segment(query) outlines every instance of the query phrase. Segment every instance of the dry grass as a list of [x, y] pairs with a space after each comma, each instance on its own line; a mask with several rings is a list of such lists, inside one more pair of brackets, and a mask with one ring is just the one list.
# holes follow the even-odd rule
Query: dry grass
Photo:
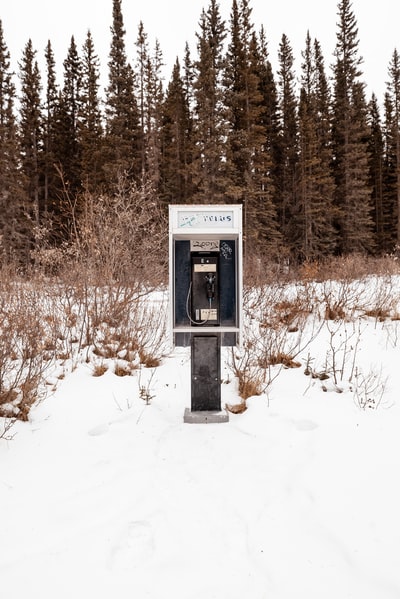
[[120, 377], [129, 376], [131, 375], [134, 369], [131, 364], [127, 363], [121, 363], [117, 362], [115, 365], [114, 369], [114, 373], [115, 375]]
[[283, 365], [286, 368], [298, 368], [302, 365], [291, 356], [283, 352], [279, 352], [276, 354], [270, 355], [268, 359], [267, 364], [260, 364], [263, 368], [267, 368], [269, 366]]
[[283, 252], [278, 255], [258, 256], [251, 254], [245, 258], [244, 270], [245, 284], [260, 288], [266, 285], [285, 284], [295, 281], [310, 282], [320, 282], [332, 280], [339, 281], [351, 281], [361, 279], [372, 275], [383, 276], [387, 275], [391, 276], [400, 274], [400, 260], [397, 251], [390, 255], [376, 257], [357, 253], [345, 256], [332, 256], [299, 264], [292, 260]]
[[160, 366], [161, 362], [161, 361], [160, 357], [153, 355], [150, 354], [145, 351], [141, 350], [140, 352], [139, 350], [140, 363], [146, 367], [149, 368], [154, 368]]
[[245, 400], [241, 402], [236, 404], [225, 404], [225, 409], [230, 412], [234, 414], [241, 414], [247, 410], [247, 405]]
[[107, 371], [108, 370], [108, 366], [107, 365], [103, 363], [98, 363], [100, 364], [95, 364], [93, 365], [92, 374], [95, 377], [100, 377], [104, 375]]

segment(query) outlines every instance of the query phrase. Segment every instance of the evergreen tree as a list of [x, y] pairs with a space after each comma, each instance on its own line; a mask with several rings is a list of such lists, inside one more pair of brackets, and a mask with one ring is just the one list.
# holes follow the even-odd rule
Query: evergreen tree
[[278, 109], [278, 95], [272, 67], [269, 57], [267, 43], [264, 30], [262, 27], [259, 36], [259, 57], [257, 70], [258, 74], [258, 88], [262, 98], [261, 103], [261, 110], [259, 121], [263, 129], [264, 140], [259, 150], [259, 159], [263, 161], [262, 172], [262, 177], [260, 181], [263, 199], [259, 206], [258, 212], [255, 216], [260, 225], [259, 234], [262, 247], [274, 248], [282, 243], [282, 236], [279, 230], [276, 206], [276, 192], [278, 184], [278, 176], [279, 170], [277, 166], [280, 160], [280, 129]]
[[140, 139], [139, 117], [136, 97], [134, 91], [135, 86], [134, 75], [131, 65], [127, 61], [125, 45], [125, 32], [121, 7], [121, 0], [113, 0], [113, 24], [111, 28], [112, 38], [109, 59], [109, 83], [106, 90], [105, 109], [105, 166], [106, 176], [111, 186], [116, 183], [120, 176], [124, 175], [137, 180], [141, 180]]
[[56, 169], [54, 165], [56, 160], [56, 124], [58, 105], [58, 90], [56, 82], [56, 68], [53, 50], [49, 40], [45, 50], [45, 56], [47, 68], [47, 79], [43, 117], [43, 132], [44, 142], [42, 166], [42, 172], [44, 192], [44, 215], [46, 219], [52, 213], [57, 210], [57, 201], [59, 190], [59, 177]]
[[298, 152], [298, 134], [297, 101], [296, 95], [293, 53], [287, 36], [283, 34], [279, 47], [278, 57], [279, 61], [278, 79], [280, 131], [279, 146], [279, 162], [277, 166], [276, 189], [276, 197], [278, 221], [287, 246], [291, 248], [293, 231], [291, 219], [296, 206], [298, 189], [297, 184]]
[[396, 146], [396, 128], [393, 102], [390, 94], [386, 91], [384, 101], [384, 115], [383, 138], [384, 151], [383, 164], [383, 206], [382, 210], [383, 214], [384, 246], [387, 251], [392, 251], [397, 243], [397, 169]]
[[378, 103], [376, 96], [373, 93], [368, 109], [368, 121], [370, 133], [369, 138], [370, 170], [370, 186], [372, 190], [372, 200], [374, 207], [374, 214], [375, 234], [378, 251], [386, 251], [393, 248], [393, 243], [388, 243], [384, 210], [384, 145], [382, 128]]
[[23, 210], [22, 186], [19, 167], [19, 155], [16, 118], [14, 111], [16, 92], [10, 67], [10, 55], [3, 34], [2, 22], [0, 19], [0, 259], [7, 259], [15, 258], [17, 253], [19, 259], [24, 259], [26, 225]]
[[191, 56], [190, 49], [188, 43], [186, 43], [185, 48], [183, 66], [183, 83], [184, 91], [190, 113], [192, 114], [194, 111], [194, 90], [195, 70]]
[[145, 33], [144, 27], [142, 21], [140, 21], [136, 43], [137, 51], [136, 85], [136, 87], [140, 128], [139, 149], [140, 157], [140, 170], [142, 174], [142, 180], [145, 180], [146, 164], [146, 144], [145, 140], [146, 136], [145, 129], [146, 116], [145, 103], [145, 76], [149, 55], [147, 33]]
[[233, 10], [231, 45], [228, 50], [226, 71], [228, 128], [228, 151], [227, 162], [230, 167], [234, 167], [231, 178], [236, 190], [242, 189], [242, 200], [245, 211], [245, 231], [247, 242], [247, 249], [259, 253], [276, 251], [282, 237], [278, 232], [274, 196], [273, 163], [271, 129], [271, 99], [269, 95], [272, 91], [272, 102], [276, 97], [276, 90], [273, 83], [265, 40], [262, 36], [259, 42], [250, 22], [250, 11], [248, 2], [240, 2], [238, 16], [238, 33], [235, 26], [236, 18]]
[[79, 117], [81, 106], [82, 64], [80, 59], [74, 37], [72, 36], [66, 59], [63, 64], [64, 70], [63, 86], [57, 102], [55, 156], [58, 173], [61, 178], [60, 189], [64, 189], [64, 200], [69, 204], [82, 189], [81, 168], [81, 148], [79, 138]]
[[138, 51], [136, 85], [139, 102], [139, 109], [141, 149], [140, 153], [141, 159], [142, 182], [148, 181], [154, 191], [158, 188], [160, 179], [161, 125], [161, 116], [163, 97], [163, 91], [161, 69], [163, 65], [161, 50], [157, 41], [153, 57], [150, 54], [147, 41], [147, 35], [144, 30], [142, 22], [140, 25], [136, 44]]
[[41, 80], [37, 61], [35, 60], [36, 52], [33, 48], [32, 41], [29, 39], [25, 47], [22, 58], [19, 64], [21, 85], [20, 108], [20, 138], [21, 160], [21, 170], [23, 174], [25, 194], [25, 208], [34, 225], [39, 226], [41, 222], [42, 211], [39, 181], [40, 177], [39, 165], [40, 157], [43, 147], [43, 127], [41, 97]]
[[100, 188], [104, 182], [102, 164], [102, 149], [103, 135], [102, 116], [100, 108], [99, 85], [99, 60], [96, 54], [91, 33], [88, 30], [82, 53], [82, 76], [80, 93], [78, 135], [81, 152], [81, 176], [85, 189], [92, 191]]
[[173, 69], [171, 80], [166, 91], [166, 95], [162, 110], [162, 147], [161, 174], [160, 191], [161, 201], [166, 205], [170, 203], [190, 203], [192, 190], [190, 180], [192, 121], [184, 82], [181, 76], [178, 58]]
[[271, 171], [274, 172], [275, 163], [279, 154], [279, 140], [280, 131], [278, 109], [278, 94], [271, 63], [269, 59], [269, 54], [264, 29], [261, 28], [259, 39], [259, 49], [260, 59], [258, 67], [259, 90], [262, 96], [261, 105], [262, 106], [261, 119], [266, 132], [266, 148], [271, 155], [272, 161]]
[[332, 252], [335, 246], [335, 234], [333, 226], [333, 211], [332, 207], [334, 186], [330, 171], [330, 166], [328, 162], [327, 141], [325, 134], [325, 127], [327, 115], [320, 109], [327, 104], [322, 91], [325, 87], [325, 80], [322, 58], [318, 41], [313, 48], [309, 34], [307, 34], [305, 51], [302, 53], [303, 57], [299, 113], [299, 165], [298, 198], [295, 215], [293, 219], [293, 238], [295, 253], [303, 260], [315, 260], [327, 255]]
[[256, 124], [261, 112], [261, 94], [258, 88], [258, 78], [250, 52], [250, 47], [252, 32], [252, 25], [250, 21], [250, 10], [247, 0], [243, 0], [238, 4], [237, 0], [233, 0], [230, 23], [230, 39], [225, 60], [226, 64], [224, 74], [225, 102], [227, 117], [227, 167], [230, 181], [228, 192], [232, 199], [244, 203], [245, 220], [247, 213], [247, 202], [249, 190], [251, 173], [253, 169], [252, 160], [252, 152], [254, 147], [261, 145], [264, 140], [262, 129]]
[[211, 0], [207, 12], [203, 9], [199, 23], [200, 31], [197, 35], [198, 43], [198, 59], [194, 65], [196, 73], [193, 84], [194, 90], [194, 122], [195, 152], [193, 164], [193, 179], [197, 188], [194, 200], [203, 203], [220, 203], [226, 200], [226, 181], [224, 177], [225, 137], [226, 132], [223, 114], [223, 96], [221, 88], [221, 82], [223, 62], [223, 44], [226, 36], [225, 25], [221, 18], [218, 4], [215, 0]]
[[395, 158], [395, 173], [396, 179], [394, 209], [394, 216], [396, 224], [396, 245], [400, 247], [400, 56], [395, 48], [389, 66], [389, 74], [388, 93], [393, 109], [391, 123], [393, 154]]
[[263, 111], [260, 87], [260, 54], [257, 41], [250, 18], [251, 12], [248, 0], [241, 0], [239, 4], [234, 0], [232, 5], [230, 37], [225, 63], [224, 79], [227, 128], [227, 172], [229, 176], [229, 186], [226, 193], [234, 200], [242, 202], [244, 206], [245, 221], [253, 232], [256, 225], [255, 215], [259, 212], [258, 192], [264, 188], [262, 181], [264, 172], [261, 150], [266, 138], [261, 116]]
[[339, 240], [339, 248], [342, 253], [348, 253], [356, 251], [370, 251], [373, 247], [373, 224], [371, 216], [371, 192], [369, 185], [368, 132], [366, 118], [366, 105], [364, 91], [364, 84], [360, 82], [361, 73], [360, 66], [362, 60], [358, 53], [358, 31], [350, 0], [341, 0], [338, 6], [339, 20], [335, 53], [336, 60], [334, 68], [333, 130], [334, 172], [336, 187], [336, 204], [340, 211], [338, 220]]
[[161, 143], [162, 113], [162, 108], [164, 99], [163, 78], [161, 72], [164, 65], [162, 55], [161, 49], [157, 40], [155, 47], [154, 52], [147, 64], [147, 70], [146, 85], [148, 102], [148, 117], [147, 128], [148, 150], [148, 165], [149, 175], [153, 189], [155, 190], [159, 187], [160, 179]]
[[183, 67], [183, 89], [188, 112], [188, 131], [186, 139], [185, 152], [185, 162], [186, 166], [185, 173], [185, 202], [189, 202], [190, 197], [193, 201], [195, 191], [194, 176], [194, 158], [196, 155], [196, 141], [194, 131], [195, 99], [194, 94], [195, 68], [191, 56], [189, 45], [186, 42], [185, 47]]
[[315, 97], [316, 123], [318, 138], [320, 142], [320, 154], [321, 160], [325, 169], [330, 170], [332, 163], [332, 139], [331, 116], [331, 94], [327, 77], [325, 72], [324, 59], [322, 53], [320, 44], [318, 40], [314, 40], [314, 52], [313, 56], [315, 64], [314, 82], [315, 92]]

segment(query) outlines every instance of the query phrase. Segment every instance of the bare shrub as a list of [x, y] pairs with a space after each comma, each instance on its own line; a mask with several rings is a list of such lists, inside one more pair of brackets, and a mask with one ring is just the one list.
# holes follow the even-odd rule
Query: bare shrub
[[395, 317], [399, 308], [400, 300], [400, 292], [394, 280], [393, 275], [386, 275], [370, 278], [367, 283], [367, 297], [363, 307], [365, 315], [373, 318], [377, 321], [381, 322], [391, 317]]
[[304, 374], [312, 379], [319, 379], [322, 383], [321, 387], [326, 392], [328, 388], [324, 382], [331, 378], [333, 389], [340, 394], [344, 389], [343, 385], [349, 385], [352, 381], [357, 368], [356, 362], [361, 341], [363, 329], [361, 317], [357, 321], [347, 322], [336, 322], [326, 321], [324, 325], [328, 334], [327, 347], [325, 354], [320, 356], [318, 360], [311, 357], [310, 352], [304, 361], [305, 365]]
[[322, 368], [317, 370], [313, 367], [312, 363], [314, 362], [314, 358], [311, 357], [310, 353], [308, 353], [306, 359], [304, 360], [305, 364], [304, 375], [309, 376], [313, 379], [318, 379], [322, 381], [326, 380], [330, 378], [330, 374], [328, 372], [329, 368], [326, 362]]
[[253, 396], [261, 395], [264, 391], [266, 387], [264, 374], [257, 361], [257, 358], [252, 350], [251, 344], [247, 343], [240, 349], [232, 349], [230, 356], [230, 361], [228, 364], [232, 371], [238, 382], [238, 394], [244, 401]]
[[300, 265], [298, 273], [300, 280], [305, 281], [318, 281], [321, 277], [321, 265], [318, 261], [314, 260], [315, 261], [306, 261]]
[[[75, 368], [81, 361], [94, 362], [94, 374], [100, 374], [107, 358], [114, 359], [116, 374], [131, 372], [141, 364], [151, 369], [159, 365], [164, 353], [166, 326], [166, 301], [161, 292], [156, 305], [149, 301], [149, 294], [156, 289], [162, 289], [167, 279], [167, 236], [168, 230], [166, 214], [161, 208], [154, 192], [147, 184], [137, 187], [121, 176], [113, 194], [96, 196], [88, 193], [77, 201], [69, 197], [67, 187], [65, 191], [66, 221], [68, 228], [68, 242], [56, 247], [50, 246], [51, 232], [42, 226], [35, 233], [36, 246], [31, 255], [34, 266], [32, 271], [25, 270], [25, 280], [18, 280], [11, 267], [0, 276], [0, 416], [26, 420], [32, 405], [42, 394], [45, 370], [54, 360], [61, 361], [64, 369]], [[97, 355], [103, 360], [103, 366], [98, 365]]]
[[167, 308], [166, 300], [161, 293], [159, 300], [150, 301], [148, 297], [137, 297], [137, 293], [128, 288], [116, 287], [103, 289], [102, 293], [97, 289], [92, 303], [88, 310], [88, 341], [93, 348], [93, 353], [103, 358], [112, 359], [127, 371], [132, 371], [142, 364], [150, 368], [154, 368], [160, 364], [165, 351]]
[[353, 394], [354, 400], [356, 404], [359, 408], [364, 410], [369, 409], [376, 409], [381, 405], [386, 388], [387, 380], [382, 378], [382, 372], [378, 372], [371, 370], [365, 375], [361, 370], [357, 369], [355, 374]]
[[11, 431], [14, 425], [15, 425], [16, 419], [3, 418], [0, 418], [0, 420], [3, 420], [2, 425], [2, 431], [0, 428], [0, 439], [2, 439], [6, 441], [10, 441], [14, 438], [15, 434], [16, 433], [11, 433]]
[[27, 420], [31, 407], [38, 398], [43, 390], [40, 384], [44, 382], [44, 373], [50, 364], [51, 356], [45, 350], [46, 329], [44, 325], [42, 297], [39, 289], [31, 284], [25, 285], [20, 281], [6, 280], [3, 277], [0, 295], [0, 416]]
[[254, 340], [260, 366], [266, 368], [280, 364], [286, 367], [298, 367], [299, 363], [295, 359], [311, 342], [317, 335], [322, 326], [320, 321], [318, 308], [319, 302], [314, 284], [308, 282], [304, 284], [291, 284], [279, 287], [278, 292], [280, 299], [276, 298], [278, 293], [274, 293], [274, 302], [271, 302], [267, 295], [260, 299], [259, 306], [261, 317], [261, 326], [255, 331]]
[[58, 279], [52, 289], [50, 312], [47, 316], [48, 329], [51, 325], [46, 344], [56, 348], [56, 354], [59, 359], [70, 360], [73, 369], [83, 360], [90, 361], [92, 354], [105, 359], [124, 360], [131, 370], [135, 368], [139, 362], [152, 366], [159, 364], [164, 351], [164, 340], [166, 328], [166, 302], [164, 296], [160, 291], [160, 299], [155, 306], [149, 300], [148, 292], [142, 293], [138, 286], [126, 286], [119, 283], [112, 284], [108, 282], [96, 285], [89, 285], [85, 278], [85, 270], [80, 271], [76, 270], [73, 278]]
[[390, 322], [386, 322], [383, 326], [383, 330], [385, 331], [386, 337], [386, 347], [396, 348], [399, 343], [400, 334], [400, 330], [399, 320], [395, 320]]
[[263, 286], [259, 288], [253, 287], [249, 287], [245, 288], [244, 297], [244, 309], [247, 316], [252, 319], [258, 319], [262, 326], [266, 328], [279, 328], [283, 325], [294, 331], [302, 327], [310, 314], [313, 312], [317, 300], [315, 284], [311, 282], [299, 283], [295, 282], [286, 284], [278, 283]]
[[166, 215], [161, 208], [150, 186], [137, 187], [121, 175], [115, 194], [96, 197], [89, 193], [85, 195], [83, 203], [84, 209], [76, 225], [77, 237], [76, 244], [80, 261], [86, 265], [92, 283], [96, 281], [118, 282], [131, 287], [135, 285], [150, 288], [159, 287], [162, 282], [166, 281], [168, 227]]
[[250, 286], [253, 288], [260, 288], [280, 283], [288, 282], [292, 278], [289, 266], [290, 262], [288, 253], [282, 249], [279, 251], [264, 253], [259, 253], [252, 251], [245, 252], [244, 261], [244, 284], [246, 287]]
[[321, 299], [325, 307], [324, 314], [325, 320], [351, 320], [360, 309], [365, 301], [365, 281], [356, 280], [350, 280], [346, 278], [338, 281], [336, 280], [324, 281], [321, 285]]
[[135, 310], [132, 315], [133, 322], [135, 327], [135, 338], [141, 363], [151, 368], [160, 363], [165, 351], [167, 319], [167, 301], [163, 294], [159, 298], [150, 303], [143, 299], [135, 305]]
[[244, 321], [243, 332], [244, 342], [242, 348], [233, 351], [228, 365], [238, 380], [239, 396], [243, 399], [264, 393], [284, 368], [297, 368], [301, 364], [294, 359], [317, 335], [323, 325], [315, 308], [318, 304], [315, 285], [311, 282], [301, 283], [276, 284], [266, 285], [259, 289], [247, 287], [244, 296]]
[[[54, 249], [44, 243], [42, 248], [37, 248], [35, 254], [35, 265], [46, 277], [51, 271], [51, 263], [54, 258], [54, 271], [58, 276], [51, 279], [54, 290], [51, 315], [48, 319], [49, 329], [53, 324], [53, 330], [47, 340], [48, 347], [56, 347], [58, 357], [64, 359], [70, 358], [75, 368], [85, 350], [88, 361], [91, 351], [104, 358], [117, 358], [124, 352], [128, 363], [137, 359], [150, 366], [159, 363], [161, 351], [161, 337], [147, 329], [141, 319], [148, 319], [149, 326], [156, 320], [155, 315], [150, 316], [140, 299], [147, 298], [150, 292], [164, 284], [166, 280], [167, 248], [167, 221], [152, 189], [147, 185], [138, 187], [128, 181], [126, 177], [120, 176], [114, 193], [96, 196], [88, 192], [79, 201], [82, 210], [78, 213], [77, 204], [70, 199], [66, 188], [70, 243]], [[164, 314], [162, 309], [159, 314], [159, 325]]]
[[[295, 332], [304, 325], [305, 320], [307, 319], [311, 311], [309, 307], [302, 302], [302, 298], [296, 297], [294, 300], [284, 299], [273, 306], [272, 318], [273, 316], [272, 326], [276, 326], [285, 325], [289, 332]], [[275, 319], [275, 325], [273, 324]]]
[[140, 368], [138, 377], [139, 397], [144, 401], [146, 405], [150, 405], [151, 401], [155, 396], [152, 392], [151, 388], [152, 386], [153, 378], [155, 374], [155, 369], [151, 369], [150, 374], [145, 382], [142, 382], [142, 371]]

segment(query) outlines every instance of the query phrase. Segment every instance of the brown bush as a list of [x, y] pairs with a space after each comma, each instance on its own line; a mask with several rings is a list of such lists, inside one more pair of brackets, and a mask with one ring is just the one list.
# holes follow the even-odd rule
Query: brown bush
[[43, 299], [41, 288], [32, 284], [27, 284], [17, 279], [6, 278], [2, 272], [0, 294], [0, 416], [27, 420], [30, 408], [41, 395], [40, 383], [51, 361], [51, 352], [47, 346]]

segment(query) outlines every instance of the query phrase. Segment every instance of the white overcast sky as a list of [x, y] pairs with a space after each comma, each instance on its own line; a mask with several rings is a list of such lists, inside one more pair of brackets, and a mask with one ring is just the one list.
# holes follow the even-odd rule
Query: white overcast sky
[[[11, 54], [13, 69], [18, 70], [17, 63], [29, 38], [37, 52], [38, 62], [42, 65], [44, 49], [50, 38], [58, 68], [62, 71], [62, 63], [66, 56], [72, 34], [80, 50], [89, 28], [101, 63], [102, 80], [106, 81], [108, 73], [107, 65], [110, 46], [110, 27], [112, 23], [112, 0], [0, 0], [0, 17], [7, 46]], [[278, 45], [284, 32], [288, 38], [294, 53], [296, 76], [300, 75], [301, 53], [304, 48], [306, 35], [308, 29], [312, 39], [317, 38], [321, 44], [329, 76], [336, 42], [338, 0], [251, 0], [252, 19], [257, 31], [263, 25], [267, 36], [270, 60], [276, 73]], [[189, 43], [193, 59], [196, 55], [196, 34], [202, 9], [209, 6], [209, 0], [122, 0], [122, 9], [126, 34], [127, 58], [133, 62], [136, 50], [134, 46], [140, 21], [142, 21], [152, 50], [155, 39], [158, 39], [167, 67], [165, 73], [168, 81], [175, 58], [183, 59], [185, 42]], [[395, 48], [400, 52], [400, 28], [397, 13], [398, 0], [384, 0], [374, 3], [363, 0], [353, 0], [352, 7], [357, 20], [360, 41], [359, 52], [363, 59], [364, 80], [367, 84], [367, 98], [373, 91], [382, 103], [388, 77], [388, 66]], [[232, 0], [220, 0], [219, 4], [222, 17], [228, 22]]]

